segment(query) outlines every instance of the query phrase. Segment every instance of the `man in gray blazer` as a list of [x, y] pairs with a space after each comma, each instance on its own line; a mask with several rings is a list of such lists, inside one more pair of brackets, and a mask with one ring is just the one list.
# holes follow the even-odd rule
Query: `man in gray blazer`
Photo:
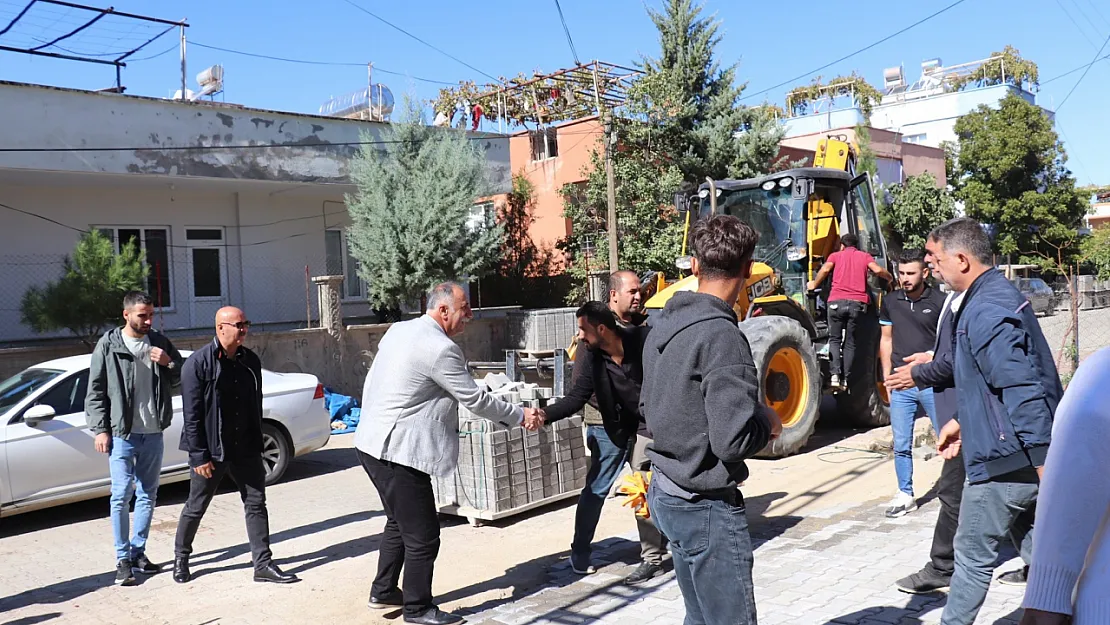
[[[362, 416], [353, 439], [360, 462], [380, 495], [387, 519], [379, 548], [378, 572], [371, 588], [369, 605], [373, 610], [403, 605], [404, 622], [428, 625], [446, 625], [464, 621], [461, 617], [439, 610], [432, 600], [432, 575], [440, 543], [440, 529], [430, 476], [448, 476], [455, 470], [459, 455], [458, 403], [476, 414], [508, 426], [522, 425], [534, 431], [544, 424], [541, 412], [522, 408], [497, 399], [477, 386], [469, 371], [461, 348], [453, 341], [473, 316], [465, 291], [455, 282], [436, 285], [427, 298], [427, 313], [417, 319], [394, 324], [383, 337], [364, 384]], [[398, 587], [402, 566], [404, 570], [404, 591]]]

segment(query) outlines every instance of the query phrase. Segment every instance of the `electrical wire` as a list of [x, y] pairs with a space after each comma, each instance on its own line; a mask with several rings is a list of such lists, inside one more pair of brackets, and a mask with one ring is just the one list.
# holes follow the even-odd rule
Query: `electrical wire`
[[937, 11], [883, 38], [853, 52], [815, 69], [787, 80], [768, 88], [752, 94], [741, 96], [741, 101], [753, 98], [798, 81], [871, 49], [896, 37], [948, 11], [965, 2], [967, 0], [956, 0], [956, 1]]
[[1095, 41], [1091, 39], [1084, 29], [1083, 29], [1078, 22], [1065, 7], [1061, 0], [1055, 0], [1057, 5], [1080, 33], [1093, 47], [1096, 45]]
[[[197, 47], [219, 51], [232, 54], [275, 61], [298, 64], [324, 66], [365, 67], [369, 64], [363, 62], [340, 62], [309, 60], [274, 56], [209, 45], [191, 40], [189, 44]], [[393, 71], [374, 66], [373, 71], [394, 75], [407, 77], [424, 82], [442, 85], [453, 85], [457, 83], [424, 78], [401, 72]]]
[[422, 44], [456, 62], [496, 82], [500, 82], [499, 79], [469, 64], [455, 56], [433, 45], [402, 28], [390, 22], [359, 5], [351, 0], [343, 0], [348, 4]]
[[564, 32], [574, 60], [576, 65], [581, 65], [567, 24], [559, 0], [554, 0]]
[[[1087, 67], [1087, 63], [1069, 71], [1039, 83], [1040, 87], [1050, 83], [1075, 73]], [[1095, 60], [1103, 60], [1110, 59], [1110, 54], [1098, 58]]]
[[179, 50], [180, 44], [175, 42], [172, 46], [161, 52], [150, 56], [137, 58], [128, 59], [126, 62], [129, 63], [151, 60], [158, 58], [167, 54], [175, 50]]
[[1091, 61], [1086, 67], [1083, 73], [1072, 88], [1061, 102], [1056, 108], [1056, 114], [1063, 107], [1084, 79], [1093, 65], [1100, 59], [1100, 56], [1110, 42], [1110, 35], [1108, 35], [1099, 50]]

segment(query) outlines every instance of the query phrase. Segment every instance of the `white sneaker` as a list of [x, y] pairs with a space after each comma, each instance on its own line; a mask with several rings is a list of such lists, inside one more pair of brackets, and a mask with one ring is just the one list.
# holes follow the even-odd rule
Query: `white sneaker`
[[886, 517], [891, 518], [897, 518], [905, 515], [917, 509], [916, 501], [914, 497], [903, 492], [899, 492], [891, 501], [885, 513]]
[[841, 380], [839, 375], [833, 374], [830, 378], [830, 387], [835, 390], [838, 390], [842, 388]]

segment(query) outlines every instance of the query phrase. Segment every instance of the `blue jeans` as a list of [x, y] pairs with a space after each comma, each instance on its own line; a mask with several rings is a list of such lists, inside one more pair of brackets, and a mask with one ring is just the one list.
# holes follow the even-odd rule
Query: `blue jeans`
[[965, 485], [959, 515], [959, 523], [955, 538], [955, 569], [951, 580], [947, 603], [941, 621], [942, 625], [972, 625], [985, 600], [1003, 541], [1009, 537], [1028, 566], [1032, 552], [1032, 529], [1039, 486], [1039, 480], [1034, 469], [1026, 468], [987, 482]]
[[742, 497], [737, 490], [734, 502], [702, 498], [692, 501], [673, 496], [659, 489], [654, 482], [649, 487], [649, 509], [657, 527], [668, 538], [677, 580], [683, 597], [686, 613], [684, 625], [756, 625], [757, 619], [753, 580], [753, 551]]
[[933, 392], [931, 388], [915, 389], [890, 391], [890, 410], [893, 438], [895, 469], [900, 491], [913, 496], [913, 445], [914, 423], [918, 406], [922, 407], [931, 420], [934, 430], [938, 432]]
[[571, 553], [575, 563], [583, 567], [588, 565], [592, 549], [591, 543], [606, 499], [628, 456], [629, 450], [618, 446], [613, 443], [603, 427], [599, 425], [589, 425], [586, 429], [587, 445], [591, 455], [591, 464], [586, 477], [586, 486], [581, 492], [575, 514], [575, 529], [571, 547]]
[[[156, 501], [163, 455], [163, 434], [133, 434], [127, 439], [113, 437], [109, 460], [111, 483], [110, 507], [117, 561], [124, 559], [133, 559], [144, 553]], [[129, 509], [133, 494], [135, 498], [134, 532], [129, 540]]]

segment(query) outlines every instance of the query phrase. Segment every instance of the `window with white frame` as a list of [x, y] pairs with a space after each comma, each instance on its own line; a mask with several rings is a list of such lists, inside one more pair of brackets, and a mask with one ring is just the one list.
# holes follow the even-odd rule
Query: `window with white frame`
[[357, 274], [358, 263], [350, 254], [347, 238], [344, 230], [325, 230], [326, 269], [327, 275], [340, 275], [344, 276], [342, 297], [346, 299], [362, 298], [367, 294], [366, 283]]
[[186, 240], [190, 255], [189, 261], [192, 285], [192, 295], [195, 300], [220, 300], [224, 297], [223, 280], [223, 228], [197, 228], [195, 229], [186, 229]]
[[922, 133], [902, 137], [904, 143], [921, 144], [925, 142], [927, 138], [927, 133]]
[[488, 224], [492, 223], [496, 218], [494, 202], [491, 200], [475, 204], [471, 206], [466, 226], [469, 231], [474, 231], [483, 228]]
[[172, 296], [170, 258], [169, 252], [170, 246], [169, 227], [136, 226], [99, 226], [95, 228], [112, 241], [119, 253], [129, 242], [134, 241], [140, 251], [140, 256], [145, 262], [149, 270], [146, 290], [154, 300], [155, 307], [165, 309], [172, 308], [174, 304]]

